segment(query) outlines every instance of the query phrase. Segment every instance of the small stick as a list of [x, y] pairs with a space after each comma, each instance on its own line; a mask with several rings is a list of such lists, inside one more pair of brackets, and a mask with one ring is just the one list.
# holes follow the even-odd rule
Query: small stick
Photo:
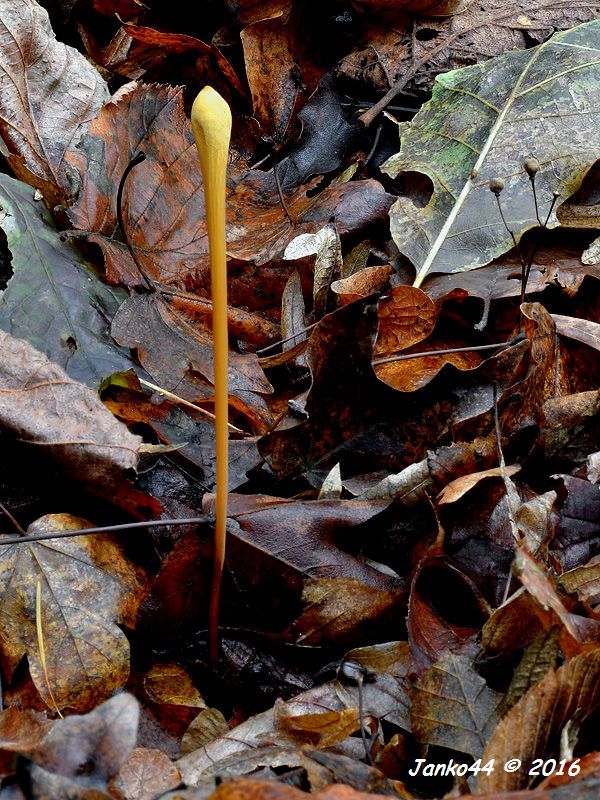
[[203, 179], [209, 243], [213, 310], [213, 342], [214, 364], [216, 457], [216, 510], [214, 566], [210, 597], [209, 620], [209, 661], [216, 668], [219, 652], [218, 622], [221, 585], [225, 554], [228, 480], [228, 347], [227, 302], [226, 223], [225, 203], [227, 163], [232, 121], [228, 103], [213, 89], [207, 85], [197, 96], [192, 108], [191, 118]]
[[401, 354], [372, 361], [372, 365], [376, 366], [393, 362], [435, 356], [441, 356], [449, 354], [474, 352], [491, 350], [513, 346], [523, 340], [524, 336], [518, 335], [509, 341], [477, 346], [470, 346], [420, 352], [415, 353]]
[[28, 534], [16, 536], [0, 536], [0, 547], [43, 541], [107, 533], [113, 533], [126, 530], [148, 529], [177, 526], [195, 526], [209, 522], [207, 515], [202, 515], [197, 517], [183, 518], [175, 518], [134, 522], [91, 528], [84, 528], [72, 530], [52, 530], [36, 534]]
[[6, 507], [0, 501], [0, 510], [7, 518], [20, 535], [26, 535], [26, 532], [23, 528], [18, 521]]

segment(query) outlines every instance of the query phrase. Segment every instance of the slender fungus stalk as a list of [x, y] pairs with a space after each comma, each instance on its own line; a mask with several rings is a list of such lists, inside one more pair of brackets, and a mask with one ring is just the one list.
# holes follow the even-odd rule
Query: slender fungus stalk
[[214, 567], [210, 598], [209, 621], [209, 658], [213, 667], [217, 665], [219, 648], [218, 629], [218, 616], [222, 574], [225, 554], [228, 480], [228, 348], [225, 197], [227, 164], [232, 120], [228, 104], [215, 90], [208, 86], [200, 91], [193, 104], [191, 115], [192, 126], [198, 151], [203, 178], [210, 257], [213, 315], [213, 334], [216, 452], [216, 510]]

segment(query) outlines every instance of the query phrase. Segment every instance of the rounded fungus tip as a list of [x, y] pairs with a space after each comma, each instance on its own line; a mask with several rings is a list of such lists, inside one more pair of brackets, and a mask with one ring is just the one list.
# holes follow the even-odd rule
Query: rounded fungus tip
[[489, 182], [489, 188], [491, 192], [497, 196], [502, 192], [505, 187], [505, 181], [501, 178], [492, 178]]
[[533, 179], [539, 170], [540, 165], [539, 161], [535, 158], [529, 158], [524, 162], [523, 167], [524, 169], [531, 179]]

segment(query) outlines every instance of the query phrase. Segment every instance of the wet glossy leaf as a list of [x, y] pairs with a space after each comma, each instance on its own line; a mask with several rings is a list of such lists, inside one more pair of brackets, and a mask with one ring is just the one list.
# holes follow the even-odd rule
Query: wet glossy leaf
[[[415, 171], [430, 177], [435, 193], [426, 208], [418, 209], [408, 196], [400, 198], [391, 211], [392, 233], [400, 251], [409, 257], [417, 269], [417, 287], [429, 272], [451, 273], [481, 266], [512, 247], [512, 240], [505, 228], [488, 185], [491, 178], [502, 178], [506, 184], [500, 200], [510, 211], [511, 225], [517, 238], [537, 224], [527, 175], [521, 165], [528, 156], [535, 157], [544, 165], [537, 175], [536, 186], [540, 207], [549, 208], [554, 190], [563, 201], [577, 189], [597, 157], [596, 126], [588, 110], [596, 107], [600, 69], [597, 51], [600, 40], [600, 23], [594, 21], [558, 35], [536, 49], [509, 53], [485, 63], [446, 74], [437, 78], [433, 98], [403, 132], [401, 152], [385, 163], [384, 170], [394, 178], [404, 171]], [[560, 140], [570, 141], [569, 157], [565, 159]], [[557, 224], [555, 214], [549, 221], [550, 228]]]
[[109, 323], [123, 298], [121, 294], [108, 288], [72, 244], [63, 242], [44, 205], [36, 199], [32, 187], [0, 174], [0, 200], [3, 210], [0, 224], [5, 233], [12, 256], [13, 277], [9, 280], [7, 289], [0, 295], [0, 327], [14, 336], [24, 339], [66, 370], [71, 378], [98, 388], [102, 380], [114, 372], [131, 369], [134, 365], [127, 351], [116, 346], [109, 333]]

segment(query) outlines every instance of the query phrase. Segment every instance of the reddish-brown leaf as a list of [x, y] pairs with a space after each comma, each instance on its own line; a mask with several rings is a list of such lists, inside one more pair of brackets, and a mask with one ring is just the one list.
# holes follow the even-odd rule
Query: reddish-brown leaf
[[[182, 90], [167, 87], [130, 84], [118, 92], [95, 119], [77, 151], [69, 151], [69, 161], [83, 175], [83, 189], [70, 214], [73, 224], [103, 249], [109, 281], [136, 285], [141, 281], [117, 228], [116, 199], [119, 182], [127, 165], [135, 153], [142, 150], [147, 158], [128, 178], [123, 197], [123, 209], [129, 237], [142, 269], [155, 280], [180, 286], [208, 287], [208, 246], [202, 185], [197, 154], [189, 122], [184, 116]], [[333, 185], [309, 197], [306, 192], [312, 185], [302, 187], [287, 199], [288, 210], [295, 222], [292, 227], [280, 202], [273, 175], [256, 170], [246, 170], [233, 164], [229, 168], [228, 199], [228, 252], [232, 257], [261, 264], [281, 256], [287, 244], [300, 233], [317, 231], [333, 217], [341, 234], [358, 230], [367, 223], [385, 216], [393, 200], [375, 180]]]
[[[208, 333], [194, 328], [172, 310], [170, 306], [156, 295], [134, 295], [121, 306], [114, 318], [111, 331], [116, 341], [135, 350], [141, 363], [160, 387], [192, 402], [210, 399], [214, 396], [213, 351], [212, 340]], [[261, 433], [271, 420], [270, 413], [261, 394], [270, 394], [272, 389], [261, 368], [255, 355], [230, 352], [229, 365], [229, 378], [230, 404], [250, 418], [251, 422]]]
[[529, 771], [534, 758], [547, 758], [558, 745], [563, 727], [577, 714], [580, 722], [589, 715], [600, 701], [600, 647], [575, 657], [559, 669], [550, 673], [538, 684], [529, 690], [500, 723], [490, 737], [483, 755], [483, 760], [496, 759], [496, 763], [503, 763], [512, 758], [518, 758], [526, 768], [511, 773], [501, 769], [496, 770], [490, 775], [480, 774], [477, 785], [478, 792], [508, 791], [526, 787], [532, 782]]
[[[380, 265], [378, 266], [366, 267], [355, 272], [347, 277], [334, 281], [331, 285], [331, 290], [338, 295], [341, 304], [344, 305], [355, 300], [363, 298], [379, 292], [387, 285], [392, 271], [391, 265]], [[380, 313], [380, 326], [381, 324], [381, 303], [379, 307]]]
[[[486, 604], [471, 580], [452, 565], [444, 555], [434, 545], [429, 555], [421, 562], [413, 580], [409, 602], [407, 623], [412, 657], [417, 672], [421, 673], [430, 668], [446, 651], [467, 656], [474, 656], [477, 649], [476, 640], [480, 629], [474, 625], [476, 619], [481, 625], [488, 613]], [[460, 592], [461, 608], [449, 610], [447, 595], [455, 597]], [[460, 613], [463, 618], [457, 620]]]
[[166, 753], [159, 750], [138, 747], [131, 754], [116, 776], [110, 782], [111, 796], [116, 793], [118, 797], [124, 797], [128, 800], [154, 800], [158, 794], [163, 794], [180, 785], [181, 777], [178, 770]]

